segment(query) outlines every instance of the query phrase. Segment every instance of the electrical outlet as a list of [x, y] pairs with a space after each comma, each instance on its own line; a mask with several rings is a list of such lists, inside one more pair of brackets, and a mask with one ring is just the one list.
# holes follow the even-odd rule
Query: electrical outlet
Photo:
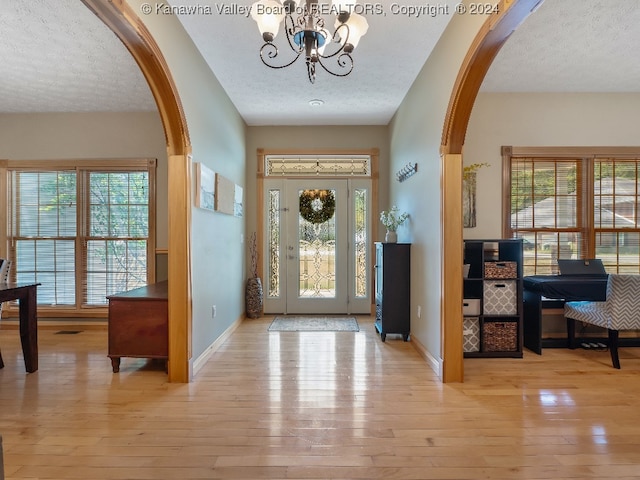
[[421, 318], [421, 307], [419, 304], [417, 307], [417, 317], [420, 318]]
[[212, 318], [215, 318], [217, 314], [217, 310], [216, 305], [213, 305], [212, 308]]

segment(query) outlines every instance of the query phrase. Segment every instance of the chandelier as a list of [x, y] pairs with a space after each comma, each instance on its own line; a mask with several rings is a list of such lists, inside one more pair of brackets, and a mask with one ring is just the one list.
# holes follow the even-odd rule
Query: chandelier
[[[298, 7], [297, 0], [260, 0], [252, 5], [251, 16], [257, 22], [259, 30], [265, 43], [260, 50], [260, 58], [266, 66], [276, 69], [284, 68], [294, 64], [303, 54], [306, 62], [308, 77], [311, 83], [315, 83], [317, 65], [334, 76], [343, 77], [349, 75], [353, 69], [353, 59], [351, 54], [369, 27], [365, 17], [355, 12], [358, 8], [354, 0], [333, 0], [331, 5], [319, 4], [317, 0], [304, 0], [304, 6]], [[282, 22], [293, 58], [280, 62], [279, 51], [273, 42], [278, 33]], [[335, 15], [334, 33], [332, 34], [326, 29], [323, 14]]]

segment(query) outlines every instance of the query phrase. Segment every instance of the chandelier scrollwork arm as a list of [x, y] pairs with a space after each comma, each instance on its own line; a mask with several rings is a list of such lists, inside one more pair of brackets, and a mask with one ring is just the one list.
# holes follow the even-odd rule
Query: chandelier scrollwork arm
[[275, 64], [271, 63], [271, 60], [276, 58], [279, 54], [279, 50], [273, 43], [267, 42], [261, 47], [260, 52], [260, 57], [263, 63], [267, 66], [274, 69], [278, 69], [285, 68], [295, 63], [300, 56], [302, 52], [298, 52], [293, 58], [290, 62], [280, 65]]
[[343, 52], [336, 58], [336, 63], [338, 67], [345, 70], [339, 71], [330, 69], [322, 60], [325, 59], [330, 58], [335, 56], [335, 54], [328, 57], [319, 57], [317, 63], [319, 63], [325, 71], [334, 76], [343, 77], [349, 75], [353, 69], [354, 63], [352, 56], [349, 53]]
[[[298, 55], [304, 51], [304, 45], [297, 45], [294, 40], [296, 35], [304, 31], [304, 22], [302, 17], [298, 17], [297, 24], [296, 23], [291, 15], [287, 15], [284, 21], [286, 37], [290, 47], [293, 52], [298, 52]], [[302, 24], [300, 23], [302, 20]]]
[[350, 33], [348, 25], [344, 24], [340, 24], [334, 32], [332, 40], [336, 43], [341, 43], [341, 47], [333, 53], [328, 55], [322, 55], [323, 58], [330, 58], [335, 56], [340, 55], [344, 52], [348, 54], [353, 53], [353, 48], [349, 41], [349, 33]]

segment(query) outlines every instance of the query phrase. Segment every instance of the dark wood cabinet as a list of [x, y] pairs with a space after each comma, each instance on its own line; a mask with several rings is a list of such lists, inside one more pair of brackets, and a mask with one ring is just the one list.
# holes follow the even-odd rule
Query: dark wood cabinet
[[519, 358], [523, 356], [523, 243], [521, 239], [503, 239], [499, 240], [464, 240], [464, 263], [467, 270], [463, 283], [463, 348], [465, 357], [514, 357]]
[[401, 334], [404, 340], [408, 342], [410, 331], [410, 244], [392, 243], [376, 243], [375, 284], [375, 294], [376, 314], [375, 327], [384, 343], [387, 334]]
[[107, 297], [109, 302], [108, 335], [108, 355], [111, 359], [113, 372], [119, 371], [121, 357], [133, 357], [159, 359], [168, 359], [168, 282], [165, 281], [116, 294]]

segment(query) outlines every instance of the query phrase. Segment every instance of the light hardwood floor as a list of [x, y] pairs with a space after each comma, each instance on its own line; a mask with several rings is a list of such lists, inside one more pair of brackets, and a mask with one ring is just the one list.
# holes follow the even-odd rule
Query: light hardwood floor
[[39, 329], [40, 369], [35, 374], [26, 374], [16, 329], [0, 329], [0, 345], [6, 366], [0, 373], [0, 432], [4, 438], [6, 479], [180, 479], [614, 479], [640, 479], [640, 349], [621, 348], [622, 370], [612, 369], [608, 353], [547, 348], [541, 357], [527, 351], [523, 359], [465, 359], [466, 382], [442, 385], [411, 345], [390, 334], [384, 344], [375, 334], [371, 318], [359, 316], [359, 333], [267, 333], [270, 318], [246, 320], [210, 359], [191, 384], [168, 384], [162, 366], [141, 360], [124, 358], [120, 374], [112, 374], [108, 357], [106, 331], [86, 330], [76, 334], [59, 334], [57, 329]]

